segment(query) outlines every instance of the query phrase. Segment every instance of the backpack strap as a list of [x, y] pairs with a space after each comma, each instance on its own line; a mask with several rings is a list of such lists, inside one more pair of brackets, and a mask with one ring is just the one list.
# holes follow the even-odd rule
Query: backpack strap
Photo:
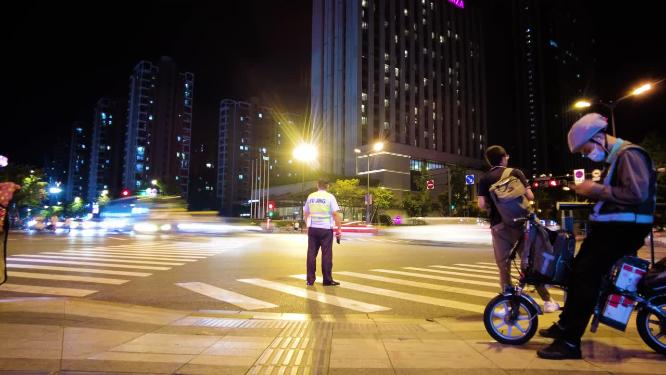
[[505, 169], [502, 174], [499, 180], [503, 180], [509, 177], [513, 170], [513, 168], [505, 168]]

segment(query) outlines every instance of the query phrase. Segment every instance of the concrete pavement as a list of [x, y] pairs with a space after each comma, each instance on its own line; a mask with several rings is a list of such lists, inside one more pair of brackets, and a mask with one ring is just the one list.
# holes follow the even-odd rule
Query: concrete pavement
[[[576, 373], [651, 374], [666, 373], [666, 361], [642, 343], [631, 326], [627, 334], [602, 327], [598, 333], [586, 335], [583, 345], [584, 361], [547, 361], [536, 358], [535, 350], [549, 341], [535, 337], [529, 344], [518, 347], [503, 346], [493, 341], [484, 330], [480, 315], [425, 319], [373, 314], [317, 315], [223, 311], [183, 311], [71, 298], [37, 297], [5, 299], [0, 302], [0, 372], [15, 374], [88, 374], [133, 373], [168, 374], [491, 374], [549, 374]], [[557, 316], [539, 316], [541, 328], [548, 326]]]

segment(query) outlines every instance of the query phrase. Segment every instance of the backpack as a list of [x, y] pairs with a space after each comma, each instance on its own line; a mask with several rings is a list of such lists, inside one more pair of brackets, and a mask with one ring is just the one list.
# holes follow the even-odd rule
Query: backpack
[[522, 223], [515, 223], [514, 219], [526, 217], [530, 212], [529, 207], [529, 203], [525, 196], [526, 189], [521, 180], [511, 175], [513, 168], [505, 168], [499, 180], [490, 186], [489, 193], [505, 225], [516, 227], [522, 225]]
[[566, 286], [572, 269], [575, 247], [575, 238], [572, 234], [562, 230], [554, 231], [548, 229], [540, 225], [535, 224], [526, 239], [521, 256], [521, 271], [531, 280], [530, 283], [542, 283]]

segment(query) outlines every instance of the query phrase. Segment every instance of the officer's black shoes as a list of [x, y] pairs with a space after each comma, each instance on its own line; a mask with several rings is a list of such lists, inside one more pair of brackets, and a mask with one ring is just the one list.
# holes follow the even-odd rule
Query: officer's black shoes
[[537, 351], [537, 355], [539, 358], [553, 360], [577, 359], [581, 359], [582, 357], [580, 346], [578, 345], [571, 344], [566, 341], [562, 339], [556, 339], [554, 342], [545, 348]]
[[323, 285], [326, 286], [335, 286], [340, 285], [340, 282], [339, 282], [332, 280], [328, 282], [323, 282]]
[[563, 328], [556, 322], [546, 329], [542, 329], [538, 331], [539, 335], [543, 337], [555, 339], [560, 339], [562, 336], [564, 332]]
[[306, 286], [313, 286], [314, 284], [314, 282], [306, 281]]

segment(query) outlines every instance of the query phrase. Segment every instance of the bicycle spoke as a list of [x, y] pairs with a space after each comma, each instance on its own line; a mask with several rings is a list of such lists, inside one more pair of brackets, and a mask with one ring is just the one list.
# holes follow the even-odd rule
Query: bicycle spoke
[[512, 330], [514, 326], [515, 325], [509, 325], [508, 327], [507, 334], [508, 336], [512, 336]]
[[496, 326], [495, 325], [496, 330], [498, 330], [505, 326], [506, 324], [503, 320], [502, 323]]
[[514, 326], [522, 333], [524, 333], [522, 334], [526, 333], [526, 329], [524, 329], [519, 325]]
[[517, 319], [519, 321], [531, 320], [529, 319], [531, 318], [527, 315], [519, 315]]
[[660, 321], [658, 320], [648, 320], [648, 322], [654, 324], [659, 325], [660, 323]]

